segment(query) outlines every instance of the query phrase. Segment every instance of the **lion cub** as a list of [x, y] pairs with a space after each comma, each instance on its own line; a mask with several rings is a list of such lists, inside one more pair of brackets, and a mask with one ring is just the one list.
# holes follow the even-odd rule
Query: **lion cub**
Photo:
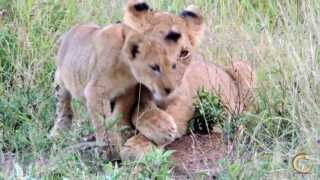
[[205, 27], [204, 18], [199, 9], [193, 5], [189, 6], [178, 15], [166, 12], [154, 10], [143, 0], [128, 0], [127, 6], [124, 17], [124, 23], [139, 31], [151, 31], [156, 34], [162, 35], [162, 32], [174, 26], [176, 31], [180, 32], [181, 37], [178, 42], [182, 48], [179, 59], [184, 65], [180, 62], [177, 67], [177, 71], [181, 72], [179, 85], [171, 95], [158, 101], [147, 88], [142, 88], [140, 100], [135, 112], [132, 116], [132, 121], [139, 134], [132, 137], [125, 143], [121, 151], [121, 157], [125, 160], [133, 160], [140, 159], [146, 152], [150, 151], [152, 146], [164, 147], [187, 133], [188, 125], [189, 120], [193, 117], [194, 111], [194, 99], [197, 95], [197, 91], [201, 88], [205, 88], [220, 97], [227, 111], [232, 115], [241, 113], [246, 110], [254, 97], [254, 89], [256, 82], [256, 77], [255, 72], [246, 61], [236, 61], [226, 67], [222, 67], [218, 65], [205, 60], [202, 55], [197, 53], [194, 49], [201, 41], [201, 36]]
[[[57, 109], [57, 118], [54, 126], [50, 134], [51, 138], [55, 136], [60, 132], [70, 128], [72, 122], [73, 112], [71, 106], [71, 101], [72, 97], [85, 101], [92, 121], [96, 129], [96, 136], [98, 141], [106, 140], [106, 137], [119, 148], [122, 143], [121, 140], [120, 132], [106, 131], [105, 124], [105, 118], [115, 117], [121, 114], [122, 116], [116, 124], [117, 129], [124, 126], [130, 127], [129, 117], [136, 95], [135, 88], [138, 83], [145, 85], [150, 91], [160, 98], [168, 96], [174, 90], [177, 85], [176, 78], [175, 63], [180, 51], [171, 47], [170, 50], [163, 45], [164, 41], [147, 33], [143, 35], [122, 24], [111, 25], [106, 27], [101, 27], [94, 24], [82, 24], [74, 27], [62, 37], [58, 53], [57, 69], [55, 74], [56, 92], [58, 100]], [[110, 104], [112, 100], [117, 100], [112, 113]]]

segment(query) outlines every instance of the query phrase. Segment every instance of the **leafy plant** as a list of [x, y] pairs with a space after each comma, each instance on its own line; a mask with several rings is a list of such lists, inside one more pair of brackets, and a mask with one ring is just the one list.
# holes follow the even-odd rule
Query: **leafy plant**
[[208, 91], [202, 88], [197, 92], [197, 97], [194, 104], [195, 110], [194, 116], [190, 122], [189, 123], [189, 129], [193, 132], [201, 134], [208, 134], [213, 128], [216, 125], [223, 127], [223, 123], [226, 117], [226, 113], [225, 108], [222, 103], [220, 99], [211, 92]]
[[169, 159], [173, 152], [174, 151], [167, 151], [157, 148], [153, 147], [151, 151], [145, 155], [142, 159], [134, 162], [122, 162], [121, 166], [116, 165], [115, 167], [112, 163], [108, 163], [105, 167], [106, 174], [107, 174], [106, 178], [113, 180], [122, 179], [126, 179], [130, 177], [129, 179], [136, 179], [140, 180], [147, 179], [155, 179], [164, 180], [171, 179], [171, 168], [172, 163]]
[[140, 179], [145, 179], [143, 178], [148, 177], [151, 179], [156, 179], [163, 180], [170, 179], [170, 171], [171, 173], [170, 166], [170, 161], [169, 159], [172, 154], [175, 151], [165, 151], [161, 149], [157, 148], [153, 148], [153, 150], [149, 153], [145, 155], [143, 159], [139, 162], [137, 163], [139, 167], [142, 170], [138, 173], [137, 177]]

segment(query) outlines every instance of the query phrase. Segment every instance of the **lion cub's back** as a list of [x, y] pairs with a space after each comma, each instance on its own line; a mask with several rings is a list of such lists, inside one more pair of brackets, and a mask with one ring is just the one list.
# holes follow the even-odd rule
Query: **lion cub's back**
[[95, 24], [91, 23], [89, 24], [85, 24], [77, 25], [73, 27], [60, 38], [60, 45], [58, 53], [58, 65], [62, 65], [66, 58], [67, 59], [71, 60], [69, 59], [71, 58], [65, 57], [71, 54], [79, 56], [82, 54], [87, 54], [84, 50], [88, 51], [93, 44], [92, 43], [93, 37], [94, 35], [101, 27]]
[[234, 81], [229, 74], [225, 71], [223, 67], [207, 61], [202, 58], [201, 56], [197, 56], [195, 61], [192, 62], [191, 66], [187, 72], [186, 77], [193, 96], [195, 96], [199, 88], [204, 88], [208, 90], [213, 92], [220, 97], [223, 102], [229, 109], [234, 110], [238, 97], [238, 90], [236, 85]]
[[59, 75], [60, 80], [64, 85], [71, 93], [74, 96], [79, 98], [79, 97], [83, 96], [83, 90], [87, 82], [90, 67], [90, 63], [93, 59], [94, 45], [93, 41], [96, 33], [101, 29], [98, 25], [92, 24], [83, 24], [72, 27], [68, 32], [64, 34], [60, 40], [60, 45], [58, 53], [57, 63]]

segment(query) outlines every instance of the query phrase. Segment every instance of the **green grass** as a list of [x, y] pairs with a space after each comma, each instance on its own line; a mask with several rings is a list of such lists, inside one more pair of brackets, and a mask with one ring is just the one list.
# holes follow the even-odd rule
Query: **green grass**
[[[264, 0], [190, 0], [158, 1], [152, 0], [154, 8], [179, 13], [183, 7], [191, 3], [198, 4], [206, 15], [207, 31], [204, 41], [198, 51], [204, 54], [207, 60], [225, 65], [234, 59], [244, 59], [252, 63], [258, 73], [257, 97], [250, 112], [241, 117], [241, 124], [245, 127], [235, 140], [237, 148], [232, 158], [224, 159], [220, 162], [224, 170], [219, 176], [220, 179], [320, 179], [319, 159], [320, 145], [315, 142], [320, 139], [320, 6], [319, 0], [292, 1]], [[9, 154], [15, 154], [14, 171], [10, 174], [12, 179], [22, 177], [52, 179], [90, 179], [124, 179], [133, 173], [134, 168], [142, 164], [150, 170], [136, 176], [142, 179], [148, 177], [152, 178], [167, 179], [171, 176], [166, 153], [157, 151], [151, 153], [152, 159], [158, 159], [157, 164], [147, 158], [141, 162], [129, 163], [117, 168], [112, 168], [111, 164], [101, 159], [95, 150], [90, 154], [96, 159], [86, 163], [79, 158], [80, 152], [76, 150], [69, 153], [63, 151], [78, 143], [81, 136], [93, 131], [87, 120], [88, 116], [84, 107], [76, 101], [73, 105], [77, 110], [76, 123], [72, 131], [55, 141], [50, 141], [47, 137], [48, 132], [54, 121], [55, 103], [52, 84], [55, 67], [54, 62], [57, 47], [56, 42], [60, 35], [76, 23], [92, 21], [101, 24], [108, 24], [122, 19], [124, 1], [106, 0], [94, 0], [90, 1], [70, 0], [65, 1], [55, 0], [0, 0], [0, 10], [5, 15], [0, 17], [0, 162]], [[299, 152], [306, 152], [315, 159], [313, 171], [307, 175], [296, 174], [291, 165], [291, 159]], [[4, 166], [0, 168], [0, 176], [7, 176]]]
[[227, 117], [226, 111], [223, 104], [222, 103], [219, 98], [220, 97], [215, 96], [214, 93], [208, 91], [204, 89], [200, 89], [197, 94], [197, 97], [194, 102], [195, 111], [193, 119], [189, 121], [189, 130], [194, 133], [202, 134], [206, 134], [210, 133], [215, 126], [221, 126], [218, 128], [224, 128], [224, 121]]

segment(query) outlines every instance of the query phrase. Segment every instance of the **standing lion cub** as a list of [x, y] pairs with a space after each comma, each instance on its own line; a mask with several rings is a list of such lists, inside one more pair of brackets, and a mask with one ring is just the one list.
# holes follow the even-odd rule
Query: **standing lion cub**
[[[105, 118], [116, 117], [121, 113], [122, 116], [116, 125], [116, 129], [125, 126], [130, 127], [129, 117], [136, 95], [135, 88], [138, 82], [144, 85], [160, 99], [169, 95], [177, 86], [175, 64], [180, 52], [179, 48], [170, 47], [170, 50], [163, 45], [169, 39], [163, 40], [146, 33], [143, 35], [122, 24], [111, 25], [106, 27], [100, 27], [94, 24], [79, 25], [74, 27], [62, 37], [58, 55], [57, 68], [55, 76], [56, 90], [58, 100], [57, 109], [57, 119], [50, 135], [51, 137], [56, 136], [59, 132], [70, 128], [72, 122], [73, 112], [71, 106], [71, 101], [72, 97], [85, 101], [92, 121], [96, 129], [96, 134], [97, 140], [102, 141], [108, 139], [115, 144], [117, 151], [121, 145], [122, 138], [120, 132], [106, 131], [105, 126]], [[116, 103], [112, 113], [110, 104], [112, 100], [116, 100]]]

